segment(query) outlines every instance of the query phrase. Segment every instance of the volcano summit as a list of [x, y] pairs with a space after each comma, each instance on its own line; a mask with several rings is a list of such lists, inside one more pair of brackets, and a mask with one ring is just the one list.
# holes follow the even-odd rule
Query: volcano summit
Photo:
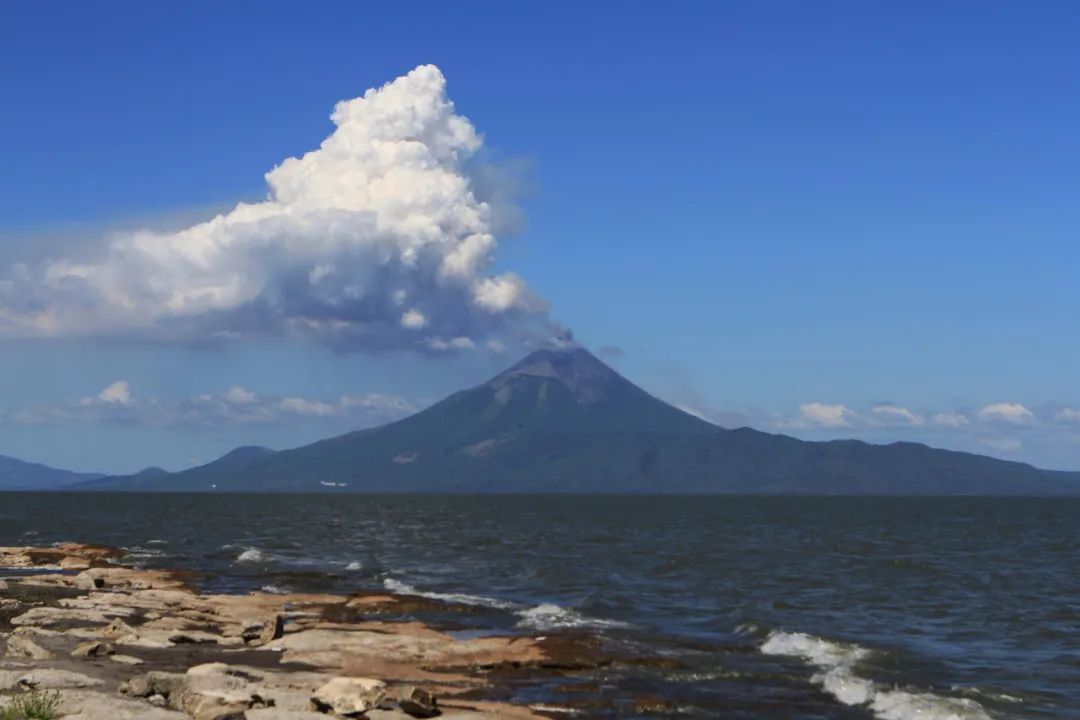
[[809, 442], [746, 428], [723, 429], [682, 411], [648, 394], [579, 346], [537, 351], [482, 385], [455, 394], [403, 420], [279, 452], [244, 447], [208, 464], [177, 473], [153, 473], [93, 480], [76, 487], [113, 490], [539, 493], [875, 494], [897, 495], [1080, 494], [1080, 474], [1041, 470], [1025, 464], [909, 443], [874, 445], [858, 441]]

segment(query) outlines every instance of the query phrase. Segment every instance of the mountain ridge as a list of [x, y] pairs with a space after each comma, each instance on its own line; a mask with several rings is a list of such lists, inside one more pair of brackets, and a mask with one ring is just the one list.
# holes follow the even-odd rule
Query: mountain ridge
[[0, 491], [17, 490], [50, 490], [62, 488], [93, 479], [104, 477], [102, 473], [87, 473], [55, 468], [44, 464], [25, 461], [8, 456], [0, 455]]
[[571, 493], [972, 495], [983, 494], [1080, 494], [1080, 473], [1040, 470], [1029, 465], [907, 442], [875, 445], [856, 440], [810, 442], [747, 428], [723, 429], [655, 398], [579, 346], [538, 350], [486, 382], [455, 393], [422, 411], [387, 425], [355, 431], [290, 450], [248, 452], [242, 447], [206, 465], [176, 473], [139, 478], [104, 478], [82, 485], [86, 489], [304, 492]]

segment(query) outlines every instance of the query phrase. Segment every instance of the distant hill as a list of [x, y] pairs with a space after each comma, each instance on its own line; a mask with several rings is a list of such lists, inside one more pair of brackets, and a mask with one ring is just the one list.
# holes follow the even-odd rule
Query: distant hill
[[0, 456], [0, 491], [15, 490], [51, 490], [70, 486], [96, 478], [103, 477], [99, 474], [74, 472], [50, 467], [40, 464], [27, 462], [6, 456]]
[[726, 431], [650, 396], [580, 347], [538, 351], [483, 385], [457, 393], [419, 413], [389, 425], [351, 433], [292, 450], [272, 452], [263, 448], [241, 448], [210, 464], [178, 473], [99, 479], [86, 486], [107, 489], [371, 492], [707, 493], [789, 494], [1080, 494], [1080, 473], [1042, 471], [1029, 465], [909, 443], [873, 445], [858, 441], [808, 442], [745, 428]]

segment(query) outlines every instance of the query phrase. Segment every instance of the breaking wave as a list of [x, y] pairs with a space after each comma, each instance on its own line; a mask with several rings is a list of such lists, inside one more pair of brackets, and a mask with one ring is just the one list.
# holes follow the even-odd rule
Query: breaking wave
[[562, 629], [587, 628], [624, 628], [629, 626], [619, 621], [598, 619], [587, 616], [575, 610], [566, 608], [553, 604], [547, 603], [521, 610], [516, 613], [521, 619], [518, 624], [519, 627], [528, 628], [543, 631]]
[[521, 606], [514, 603], [481, 596], [457, 593], [443, 593], [422, 591], [411, 585], [388, 577], [384, 582], [384, 587], [391, 592], [406, 595], [410, 595], [459, 604], [497, 609], [510, 610]]
[[248, 547], [236, 557], [236, 563], [254, 564], [267, 562], [270, 558], [268, 554], [255, 547]]
[[482, 596], [458, 593], [446, 593], [422, 591], [411, 585], [392, 578], [386, 578], [383, 586], [391, 592], [404, 595], [412, 595], [447, 602], [513, 612], [519, 619], [517, 627], [541, 631], [588, 628], [600, 629], [629, 627], [626, 623], [590, 617], [575, 610], [549, 603], [533, 606]]
[[971, 699], [946, 697], [927, 692], [912, 692], [896, 689], [884, 689], [869, 679], [856, 674], [857, 665], [872, 653], [859, 645], [834, 642], [807, 634], [772, 631], [760, 648], [763, 654], [800, 657], [819, 671], [811, 677], [813, 681], [844, 705], [865, 706], [880, 720], [991, 720], [990, 716], [979, 703]]
[[267, 584], [260, 587], [260, 591], [270, 594], [284, 595], [290, 593], [289, 589], [273, 584]]

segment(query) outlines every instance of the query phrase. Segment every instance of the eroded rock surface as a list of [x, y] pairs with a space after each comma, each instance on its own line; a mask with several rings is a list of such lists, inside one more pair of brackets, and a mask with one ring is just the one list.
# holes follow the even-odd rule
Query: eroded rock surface
[[528, 637], [488, 637], [460, 639], [414, 620], [394, 620], [433, 603], [427, 599], [379, 593], [353, 595], [295, 594], [206, 595], [193, 590], [181, 573], [116, 566], [123, 552], [96, 546], [66, 544], [48, 548], [0, 547], [0, 567], [25, 571], [0, 583], [0, 708], [19, 692], [58, 692], [58, 716], [74, 720], [285, 720], [347, 717], [392, 720], [441, 716], [449, 720], [530, 719], [554, 715], [496, 700], [511, 696], [498, 688], [498, 677], [528, 669], [602, 665], [608, 661], [585, 646]]

